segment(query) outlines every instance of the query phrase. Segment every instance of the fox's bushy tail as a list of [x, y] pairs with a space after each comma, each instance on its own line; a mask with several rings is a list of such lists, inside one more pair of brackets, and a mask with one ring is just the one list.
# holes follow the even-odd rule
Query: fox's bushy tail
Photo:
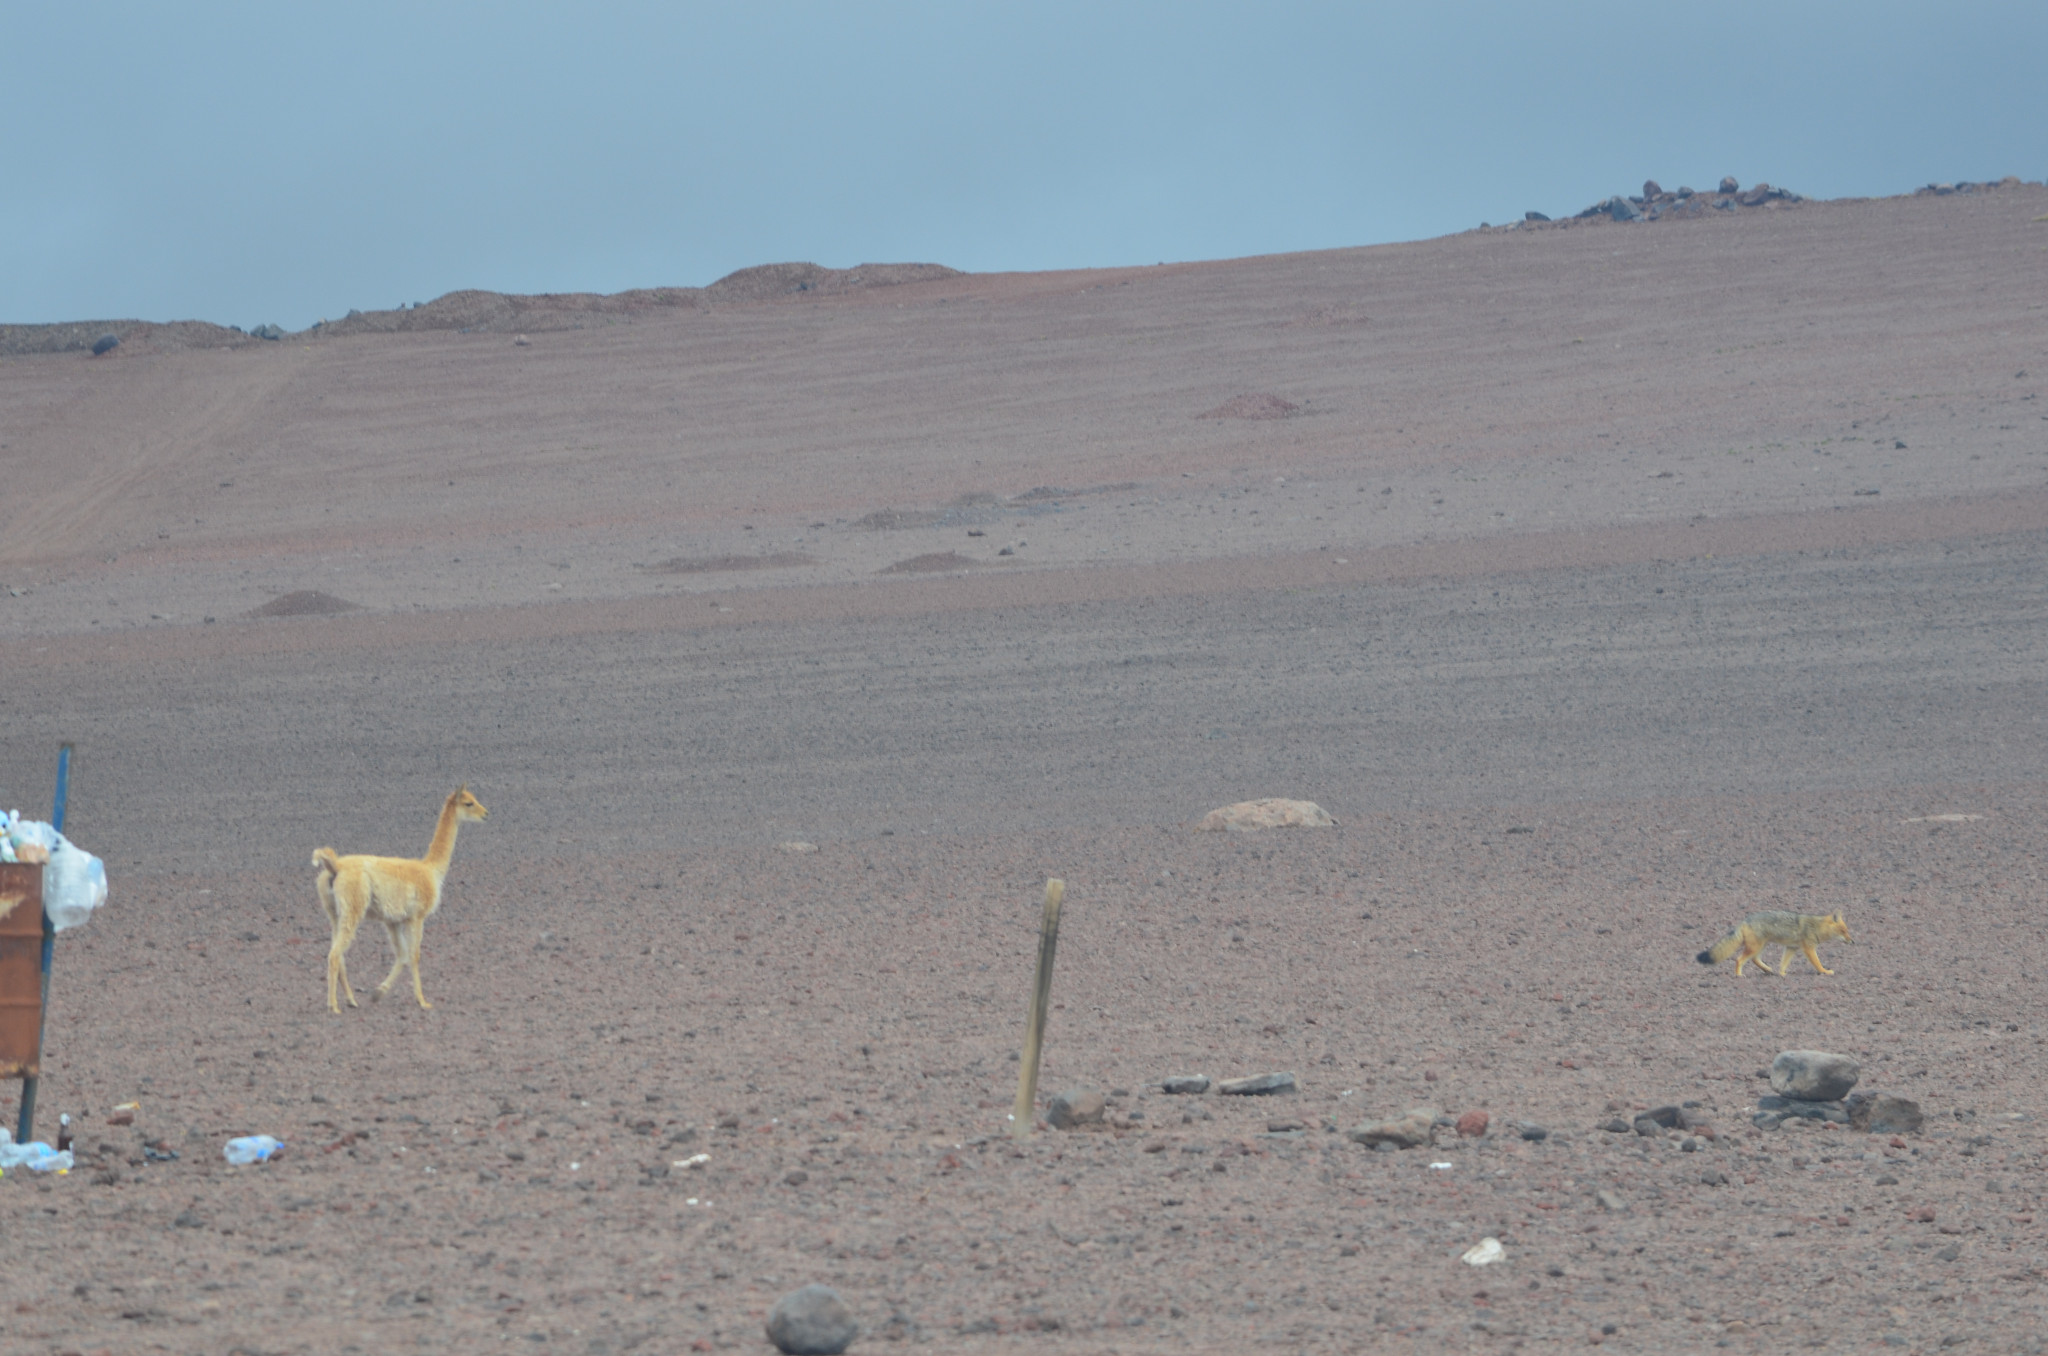
[[1742, 940], [1740, 927], [1707, 949], [1700, 952], [1696, 958], [1701, 964], [1712, 965], [1721, 963], [1738, 950]]

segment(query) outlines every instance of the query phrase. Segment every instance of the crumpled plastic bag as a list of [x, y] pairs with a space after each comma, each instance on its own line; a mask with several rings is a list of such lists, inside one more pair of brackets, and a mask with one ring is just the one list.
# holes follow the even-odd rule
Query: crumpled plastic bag
[[17, 1144], [7, 1130], [0, 1128], [0, 1171], [24, 1166], [34, 1171], [69, 1172], [75, 1164], [71, 1151], [57, 1151], [48, 1144], [39, 1141]]
[[21, 819], [18, 812], [10, 812], [0, 824], [0, 860], [19, 860], [22, 848], [31, 846], [43, 849], [50, 855], [44, 865], [43, 888], [44, 912], [56, 932], [84, 924], [108, 896], [108, 883], [102, 860], [77, 847], [46, 822]]

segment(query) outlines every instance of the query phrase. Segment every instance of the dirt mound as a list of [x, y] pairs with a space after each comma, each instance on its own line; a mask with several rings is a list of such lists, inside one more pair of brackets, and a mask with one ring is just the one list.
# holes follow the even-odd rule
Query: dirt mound
[[1277, 419], [1290, 417], [1299, 412], [1300, 406], [1272, 394], [1256, 393], [1238, 396], [1197, 417], [1205, 419]]
[[[301, 334], [325, 337], [362, 334], [450, 331], [477, 333], [533, 333], [626, 323], [654, 312], [769, 301], [804, 295], [833, 296], [861, 290], [963, 276], [959, 270], [936, 264], [863, 264], [851, 269], [832, 269], [810, 263], [782, 263], [739, 270], [704, 288], [678, 287], [641, 288], [618, 293], [506, 294], [476, 289], [456, 290], [430, 301], [384, 310], [352, 310], [340, 319], [322, 319]], [[110, 333], [120, 339], [124, 350], [237, 347], [284, 337], [287, 332], [265, 325], [259, 334], [202, 321], [157, 323], [134, 320], [96, 320], [34, 325], [0, 324], [0, 357], [69, 352], [89, 353], [96, 340]]]
[[120, 340], [119, 354], [149, 351], [153, 349], [238, 346], [262, 341], [240, 329], [198, 321], [156, 323], [133, 320], [100, 320], [37, 325], [17, 324], [0, 325], [0, 357], [73, 352], [90, 354], [97, 340], [109, 333]]
[[735, 271], [703, 290], [707, 300], [724, 303], [760, 301], [808, 293], [835, 295], [868, 287], [889, 286], [961, 276], [960, 271], [936, 264], [862, 264], [851, 269], [833, 270], [805, 261], [757, 266]]
[[946, 552], [922, 554], [890, 565], [878, 572], [885, 574], [942, 572], [981, 567], [983, 563], [955, 552]]
[[857, 529], [871, 531], [886, 531], [929, 526], [939, 521], [942, 515], [936, 511], [884, 509], [872, 512], [855, 521], [852, 526]]
[[298, 590], [283, 595], [244, 614], [253, 617], [270, 617], [328, 615], [360, 610], [359, 605], [318, 590]]
[[784, 568], [816, 563], [815, 557], [799, 552], [781, 552], [766, 555], [754, 556], [727, 555], [710, 557], [675, 557], [661, 563], [642, 567], [650, 572], [680, 574]]

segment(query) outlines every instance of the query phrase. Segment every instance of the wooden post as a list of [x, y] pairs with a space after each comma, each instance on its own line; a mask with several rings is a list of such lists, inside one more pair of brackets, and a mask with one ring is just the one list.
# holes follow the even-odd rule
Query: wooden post
[[1012, 1135], [1017, 1138], [1027, 1138], [1031, 1131], [1044, 1032], [1050, 1007], [1050, 995], [1064, 882], [1059, 879], [1049, 879], [1046, 884], [1040, 944], [1034, 988], [1028, 1014], [1019, 1085], [1013, 1118]]

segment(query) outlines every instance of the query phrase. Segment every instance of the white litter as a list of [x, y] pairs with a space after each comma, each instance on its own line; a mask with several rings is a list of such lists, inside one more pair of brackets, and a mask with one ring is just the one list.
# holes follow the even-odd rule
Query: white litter
[[1498, 1239], [1490, 1236], [1485, 1238], [1462, 1255], [1462, 1261], [1473, 1266], [1482, 1266], [1504, 1259], [1504, 1250]]
[[18, 811], [10, 811], [0, 819], [0, 861], [15, 862], [37, 855], [23, 852], [30, 847], [48, 854], [44, 863], [43, 886], [44, 911], [54, 930], [61, 931], [84, 924], [108, 896], [107, 878], [102, 860], [78, 848], [48, 823], [22, 819]]
[[700, 1153], [686, 1159], [673, 1161], [670, 1167], [675, 1168], [688, 1169], [700, 1167], [709, 1162], [710, 1157], [709, 1153]]
[[278, 1153], [283, 1147], [282, 1141], [267, 1135], [232, 1138], [224, 1145], [223, 1155], [228, 1164], [245, 1165], [267, 1161]]
[[1454, 1167], [1453, 1163], [1446, 1161], [1432, 1162], [1428, 1166], [1431, 1170], [1440, 1171], [1450, 1171]]
[[6, 1129], [0, 1127], [0, 1171], [23, 1166], [33, 1171], [67, 1173], [75, 1166], [71, 1151], [58, 1151], [46, 1143], [38, 1141], [17, 1144]]

